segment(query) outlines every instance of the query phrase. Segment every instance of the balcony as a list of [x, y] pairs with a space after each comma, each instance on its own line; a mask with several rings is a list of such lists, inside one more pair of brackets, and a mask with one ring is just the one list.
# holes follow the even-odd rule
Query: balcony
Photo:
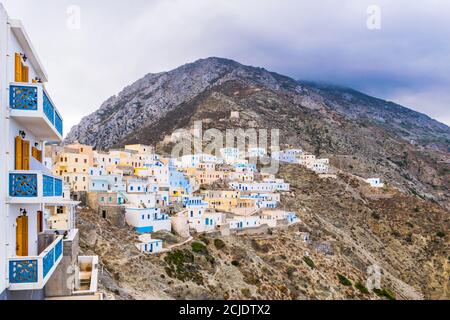
[[62, 119], [42, 84], [10, 83], [9, 96], [10, 116], [23, 126], [31, 131], [36, 137], [46, 141], [62, 141], [63, 133], [63, 126]]
[[63, 256], [63, 236], [57, 236], [38, 256], [14, 257], [8, 258], [8, 280], [9, 290], [37, 290], [42, 289], [50, 278], [60, 262]]
[[98, 256], [78, 256], [78, 265], [79, 271], [77, 281], [77, 289], [73, 291], [73, 295], [93, 295], [96, 293], [98, 284]]
[[56, 203], [61, 202], [63, 195], [63, 183], [62, 179], [51, 175], [43, 171], [10, 171], [9, 176], [9, 194], [8, 203]]

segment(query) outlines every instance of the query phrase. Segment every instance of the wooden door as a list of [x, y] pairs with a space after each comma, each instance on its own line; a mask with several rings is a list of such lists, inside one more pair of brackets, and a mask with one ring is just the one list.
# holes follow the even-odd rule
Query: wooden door
[[16, 255], [19, 256], [27, 256], [28, 254], [28, 217], [26, 216], [21, 216], [17, 218], [16, 223], [17, 224], [16, 229]]
[[29, 170], [30, 158], [30, 142], [25, 140], [23, 140], [22, 143], [22, 170]]
[[16, 136], [15, 141], [15, 169], [18, 170], [22, 170], [23, 168], [22, 166], [23, 160], [22, 154], [23, 150], [23, 141], [21, 137], [20, 136]]
[[21, 56], [19, 53], [15, 53], [15, 82], [22, 82], [22, 68], [23, 68]]
[[42, 232], [43, 232], [43, 212], [41, 211], [37, 211], [37, 230], [38, 234]]

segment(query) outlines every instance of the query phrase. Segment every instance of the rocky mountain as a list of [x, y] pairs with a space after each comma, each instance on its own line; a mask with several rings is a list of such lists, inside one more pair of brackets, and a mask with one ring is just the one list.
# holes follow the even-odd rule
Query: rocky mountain
[[82, 119], [81, 123], [73, 128], [67, 137], [66, 141], [78, 140], [104, 149], [121, 144], [126, 137], [137, 130], [150, 126], [166, 115], [170, 111], [208, 91], [213, 92], [215, 88], [220, 88], [229, 83], [238, 82], [244, 85], [271, 91], [288, 100], [297, 108], [305, 108], [313, 110], [320, 110], [325, 107], [327, 113], [335, 112], [354, 120], [369, 120], [409, 141], [413, 140], [428, 146], [434, 143], [440, 148], [448, 148], [450, 141], [450, 128], [424, 115], [390, 102], [368, 96], [362, 93], [349, 89], [303, 81], [297, 81], [261, 68], [245, 66], [231, 60], [216, 58], [207, 58], [188, 64], [168, 72], [147, 75], [103, 103], [99, 110]]
[[[449, 164], [450, 128], [424, 115], [391, 102], [371, 97], [351, 89], [296, 80], [263, 69], [243, 65], [231, 60], [216, 58], [207, 58], [185, 65], [171, 71], [157, 74], [149, 74], [106, 101], [97, 111], [86, 117], [71, 131], [64, 142], [76, 141], [92, 145], [99, 149], [122, 146], [126, 143], [138, 143], [159, 144], [162, 151], [170, 151], [170, 145], [161, 146], [161, 142], [176, 129], [189, 127], [197, 120], [203, 121], [204, 129], [249, 128], [280, 129], [282, 145], [298, 147], [321, 156], [328, 156], [336, 168], [365, 177], [379, 176], [405, 192], [438, 202], [449, 209], [450, 168]], [[230, 119], [230, 111], [240, 111], [240, 119]]]

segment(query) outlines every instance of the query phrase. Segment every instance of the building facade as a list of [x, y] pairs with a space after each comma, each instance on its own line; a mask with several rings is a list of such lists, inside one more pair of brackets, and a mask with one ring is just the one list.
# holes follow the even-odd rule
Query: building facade
[[77, 231], [74, 227], [74, 207], [76, 203], [63, 197], [63, 179], [53, 174], [48, 163], [44, 164], [45, 146], [47, 142], [61, 142], [63, 135], [63, 120], [50, 95], [46, 88], [47, 75], [21, 22], [10, 18], [0, 3], [0, 85], [2, 142], [0, 146], [0, 232], [0, 299], [41, 299], [58, 296], [67, 296], [75, 294], [76, 286], [69, 286], [70, 278], [65, 269], [77, 266], [77, 256], [66, 256], [66, 252], [78, 252]]

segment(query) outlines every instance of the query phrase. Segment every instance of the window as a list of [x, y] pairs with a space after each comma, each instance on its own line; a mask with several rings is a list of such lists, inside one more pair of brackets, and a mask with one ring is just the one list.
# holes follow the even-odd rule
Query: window
[[75, 158], [75, 162], [78, 163], [78, 158]]

